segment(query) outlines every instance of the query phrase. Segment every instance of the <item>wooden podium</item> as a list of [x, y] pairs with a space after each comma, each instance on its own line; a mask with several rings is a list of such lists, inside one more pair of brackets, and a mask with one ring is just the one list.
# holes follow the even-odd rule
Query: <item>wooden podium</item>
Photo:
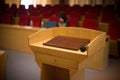
[[[33, 51], [35, 55], [35, 58], [37, 63], [41, 69], [41, 80], [84, 80], [84, 69], [85, 67], [94, 69], [98, 70], [102, 70], [106, 68], [107, 67], [108, 59], [108, 42], [109, 42], [107, 38], [106, 33], [99, 31], [88, 29], [82, 28], [64, 27], [60, 27], [56, 28], [51, 28], [43, 30], [41, 30], [29, 36], [29, 45], [30, 47]], [[64, 48], [53, 46], [45, 45], [43, 44], [51, 40], [57, 36], [64, 36], [78, 38], [90, 40], [91, 41], [87, 44], [83, 46], [86, 48], [82, 52], [81, 48], [77, 50], [75, 50]]]

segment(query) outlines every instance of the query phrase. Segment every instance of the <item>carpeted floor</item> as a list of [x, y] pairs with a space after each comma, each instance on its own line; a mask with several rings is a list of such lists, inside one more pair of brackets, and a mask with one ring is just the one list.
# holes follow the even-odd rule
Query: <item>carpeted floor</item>
[[[4, 50], [8, 53], [8, 57], [7, 70], [7, 80], [40, 80], [40, 70], [37, 64], [36, 64], [34, 55], [30, 54], [28, 54], [21, 52], [12, 50], [4, 49], [2, 50]], [[108, 68], [104, 71], [98, 71], [86, 68], [85, 71], [85, 80], [120, 80], [120, 59], [116, 59], [110, 58], [109, 61]]]

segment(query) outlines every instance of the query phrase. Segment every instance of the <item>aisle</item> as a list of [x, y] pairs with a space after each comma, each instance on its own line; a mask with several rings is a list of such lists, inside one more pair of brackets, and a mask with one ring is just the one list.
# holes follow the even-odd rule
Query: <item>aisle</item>
[[[8, 57], [7, 70], [7, 80], [40, 80], [40, 70], [38, 66], [35, 62], [35, 58], [33, 54], [28, 54], [21, 52], [12, 50], [4, 49], [2, 50], [4, 50], [8, 53]], [[120, 71], [120, 59], [109, 59], [109, 61], [108, 68], [106, 70], [102, 71], [98, 71], [86, 68], [85, 71], [85, 80], [120, 80], [120, 75], [119, 77]]]

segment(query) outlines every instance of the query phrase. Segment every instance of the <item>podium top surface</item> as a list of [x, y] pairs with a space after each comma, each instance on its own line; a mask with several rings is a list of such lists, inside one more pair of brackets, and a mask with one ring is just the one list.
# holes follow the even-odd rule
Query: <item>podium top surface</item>
[[68, 49], [73, 50], [79, 50], [82, 46], [86, 46], [90, 41], [89, 39], [78, 38], [65, 36], [57, 36], [53, 38], [45, 43], [42, 44], [44, 45], [56, 47]]
[[[52, 28], [44, 30], [41, 30], [35, 33], [30, 36], [29, 37], [29, 44], [32, 49], [33, 50], [37, 52], [46, 53], [46, 54], [55, 55], [60, 55], [73, 58], [73, 57], [76, 58], [78, 56], [84, 56], [91, 55], [104, 46], [106, 42], [105, 41], [106, 37], [106, 33], [104, 32], [88, 29], [82, 28], [78, 28], [64, 27], [60, 27], [58, 28]], [[78, 39], [78, 41], [79, 43], [79, 39], [77, 38], [83, 39], [85, 39], [89, 42], [87, 46], [87, 50], [84, 52], [83, 53], [80, 49], [80, 45], [76, 48], [79, 50], [73, 50], [59, 47], [55, 47], [55, 45], [53, 46], [44, 45], [42, 44], [48, 42], [49, 44], [49, 41], [55, 43], [56, 43], [54, 40], [54, 37], [55, 39], [57, 35], [58, 36], [60, 37], [57, 37], [58, 40], [61, 40], [61, 37], [60, 36], [67, 36], [67, 40], [66, 37], [64, 38], [69, 42], [65, 44], [73, 43], [76, 44], [78, 43], [75, 41], [74, 41], [73, 37], [76, 39]], [[57, 45], [58, 44], [62, 45], [60, 44], [63, 44], [59, 41], [57, 41]], [[72, 36], [73, 42], [72, 40], [70, 41], [68, 41], [69, 37], [71, 39]], [[69, 45], [68, 47], [70, 47]]]

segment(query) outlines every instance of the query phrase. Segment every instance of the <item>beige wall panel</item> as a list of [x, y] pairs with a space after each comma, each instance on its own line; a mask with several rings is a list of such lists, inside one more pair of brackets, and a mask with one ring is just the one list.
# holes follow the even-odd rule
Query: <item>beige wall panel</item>
[[59, 4], [59, 0], [53, 0], [53, 4], [56, 5], [54, 4]]
[[5, 0], [5, 3], [10, 5], [11, 6], [13, 4], [17, 4], [17, 8], [18, 6], [19, 8], [20, 0]]

